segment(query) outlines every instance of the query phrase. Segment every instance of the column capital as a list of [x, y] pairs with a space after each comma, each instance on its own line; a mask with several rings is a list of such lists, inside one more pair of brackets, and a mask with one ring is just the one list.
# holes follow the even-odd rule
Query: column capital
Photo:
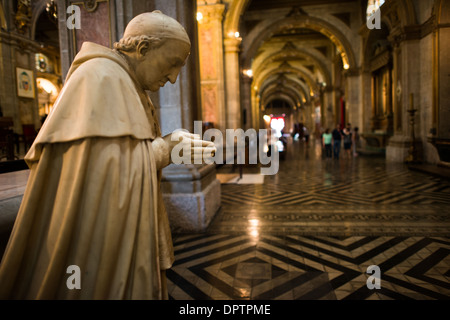
[[239, 52], [240, 50], [240, 48], [239, 48], [242, 41], [242, 38], [228, 37], [227, 36], [224, 40], [225, 52]]
[[204, 5], [198, 5], [197, 10], [198, 12], [202, 13], [203, 18], [199, 21], [199, 24], [215, 22], [215, 21], [222, 22], [224, 16], [223, 14], [225, 10], [225, 5], [223, 4], [208, 4]]

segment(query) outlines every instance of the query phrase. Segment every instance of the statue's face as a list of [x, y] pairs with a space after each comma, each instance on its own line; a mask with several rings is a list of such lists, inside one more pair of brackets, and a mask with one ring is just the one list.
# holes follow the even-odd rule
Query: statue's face
[[136, 73], [138, 80], [146, 90], [155, 91], [164, 86], [167, 81], [169, 81], [174, 84], [181, 69], [184, 65], [190, 52], [190, 45], [182, 41], [173, 39], [168, 39], [158, 48], [149, 50], [141, 59], [136, 69]]

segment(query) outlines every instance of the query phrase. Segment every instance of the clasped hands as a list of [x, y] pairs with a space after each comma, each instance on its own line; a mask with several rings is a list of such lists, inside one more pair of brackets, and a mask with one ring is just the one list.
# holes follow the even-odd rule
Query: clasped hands
[[209, 141], [201, 140], [200, 135], [190, 133], [184, 130], [177, 130], [172, 133], [154, 140], [152, 144], [155, 152], [157, 166], [160, 170], [171, 163], [178, 164], [192, 164], [212, 163], [212, 158], [215, 156], [216, 148], [213, 142]]

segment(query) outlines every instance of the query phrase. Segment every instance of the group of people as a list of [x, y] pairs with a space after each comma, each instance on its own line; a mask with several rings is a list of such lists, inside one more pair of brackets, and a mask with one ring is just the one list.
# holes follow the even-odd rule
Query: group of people
[[350, 123], [348, 123], [347, 126], [341, 129], [341, 127], [338, 123], [335, 128], [331, 133], [328, 127], [322, 135], [322, 144], [324, 152], [326, 158], [330, 158], [339, 159], [340, 152], [343, 141], [343, 144], [347, 160], [350, 159], [354, 156], [357, 156], [356, 148], [359, 140], [359, 136], [358, 127], [352, 128]]

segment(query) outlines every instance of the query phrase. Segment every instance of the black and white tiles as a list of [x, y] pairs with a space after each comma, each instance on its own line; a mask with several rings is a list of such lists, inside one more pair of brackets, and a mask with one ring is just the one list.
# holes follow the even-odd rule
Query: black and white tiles
[[[292, 300], [297, 299], [317, 300], [370, 299], [450, 299], [450, 181], [411, 171], [402, 165], [388, 165], [383, 158], [363, 158], [332, 160], [323, 160], [315, 147], [307, 148], [291, 143], [286, 161], [282, 161], [277, 175], [264, 177], [263, 183], [248, 184], [230, 183], [222, 184], [222, 207], [206, 234], [174, 235], [176, 261], [172, 269], [167, 272], [170, 299], [243, 299], [247, 300], [272, 299]], [[379, 266], [381, 289], [368, 289], [367, 282], [372, 275], [366, 272], [370, 265]], [[225, 165], [218, 172], [229, 173], [234, 169]], [[245, 166], [244, 173], [256, 173], [255, 168]]]

